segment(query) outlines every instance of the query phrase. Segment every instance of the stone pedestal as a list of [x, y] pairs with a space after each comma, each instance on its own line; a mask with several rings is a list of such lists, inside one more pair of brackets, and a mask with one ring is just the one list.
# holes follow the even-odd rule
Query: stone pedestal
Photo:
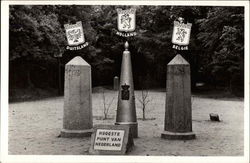
[[136, 115], [135, 99], [134, 90], [133, 77], [132, 72], [132, 68], [130, 52], [128, 50], [128, 42], [126, 42], [125, 45], [125, 50], [123, 53], [122, 64], [121, 69], [120, 82], [118, 100], [117, 110], [116, 121], [115, 125], [128, 125], [130, 128], [131, 133], [133, 138], [137, 138], [138, 136], [138, 125]]
[[63, 128], [61, 132], [61, 137], [80, 137], [91, 136], [93, 124], [92, 119], [92, 99], [91, 95], [92, 91], [91, 82], [91, 66], [84, 60], [81, 57], [77, 56], [67, 63], [65, 67], [65, 78], [64, 101], [64, 105], [63, 124]]
[[119, 88], [119, 77], [115, 76], [113, 80], [113, 88], [114, 90], [118, 90]]
[[171, 139], [194, 139], [195, 135], [192, 131], [192, 121], [191, 98], [191, 93], [190, 70], [190, 65], [182, 56], [178, 54], [175, 58], [171, 60], [167, 66], [167, 73], [166, 94], [165, 117], [165, 122], [164, 131], [161, 135], [162, 138]]

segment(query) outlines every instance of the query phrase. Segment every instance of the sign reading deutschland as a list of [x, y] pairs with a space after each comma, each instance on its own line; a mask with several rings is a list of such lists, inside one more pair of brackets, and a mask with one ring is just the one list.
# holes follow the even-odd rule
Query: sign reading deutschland
[[191, 28], [192, 24], [190, 23], [185, 24], [181, 21], [183, 20], [181, 18], [180, 21], [174, 21], [174, 25], [172, 38], [173, 48], [179, 50], [188, 50], [188, 46], [190, 38]]
[[79, 50], [87, 46], [88, 46], [88, 42], [85, 42], [84, 34], [82, 26], [82, 22], [81, 21], [77, 21], [79, 22], [76, 22], [76, 24], [65, 24], [64, 27], [66, 31], [66, 35], [68, 43], [68, 47], [67, 45], [66, 49], [71, 50]]
[[135, 30], [136, 24], [136, 9], [132, 8], [127, 10], [117, 9], [118, 16], [117, 19], [118, 31], [116, 31], [116, 34], [123, 37], [128, 37], [135, 36], [136, 34]]

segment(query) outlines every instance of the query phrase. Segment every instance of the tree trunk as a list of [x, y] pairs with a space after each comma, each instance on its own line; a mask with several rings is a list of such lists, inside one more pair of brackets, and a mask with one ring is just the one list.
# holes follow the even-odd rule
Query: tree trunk
[[146, 120], [145, 113], [145, 106], [143, 104], [143, 110], [142, 108], [143, 112], [143, 120]]
[[28, 63], [26, 68], [28, 69], [26, 69], [27, 75], [27, 80], [28, 88], [33, 89], [34, 88], [34, 84], [32, 83], [31, 76], [31, 68], [32, 66]]
[[104, 113], [104, 120], [108, 119], [107, 118], [107, 113]]

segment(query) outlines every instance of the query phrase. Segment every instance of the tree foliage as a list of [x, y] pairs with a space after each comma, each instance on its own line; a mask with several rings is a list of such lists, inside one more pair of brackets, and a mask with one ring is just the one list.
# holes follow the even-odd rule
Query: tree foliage
[[204, 73], [211, 76], [210, 79], [215, 84], [222, 84], [230, 88], [232, 92], [232, 86], [238, 88], [243, 85], [244, 77], [244, 11], [242, 7], [214, 7], [216, 8], [211, 8], [207, 14], [207, 17], [198, 20], [199, 27], [198, 40], [200, 41], [203, 48], [204, 55], [203, 64], [202, 68]]
[[[136, 28], [137, 36], [128, 39], [132, 56], [134, 79], [136, 88], [140, 88], [145, 80], [150, 81], [147, 86], [164, 86], [166, 78], [166, 65], [173, 58], [177, 52], [172, 49], [171, 41], [173, 26], [173, 21], [180, 17], [184, 17], [186, 22], [192, 23], [192, 29], [189, 50], [185, 52], [179, 52], [190, 62], [192, 83], [199, 81], [215, 85], [224, 86], [232, 91], [236, 88], [243, 88], [244, 72], [244, 8], [240, 7], [212, 7], [190, 6], [94, 6], [64, 5], [12, 5], [10, 8], [9, 27], [10, 45], [9, 49], [10, 69], [10, 87], [42, 87], [56, 87], [57, 64], [54, 55], [63, 54], [61, 61], [64, 65], [76, 55], [82, 56], [92, 67], [92, 71], [93, 85], [111, 84], [113, 76], [119, 76], [120, 72], [121, 56], [124, 49], [123, 44], [126, 39], [118, 36], [114, 33], [117, 29], [117, 14], [116, 9], [120, 8], [124, 9], [134, 7], [136, 8]], [[88, 47], [78, 51], [66, 51], [65, 47], [67, 43], [64, 28], [64, 24], [70, 24], [75, 23], [82, 20], [85, 38], [89, 43]], [[22, 78], [21, 84], [19, 83]]]

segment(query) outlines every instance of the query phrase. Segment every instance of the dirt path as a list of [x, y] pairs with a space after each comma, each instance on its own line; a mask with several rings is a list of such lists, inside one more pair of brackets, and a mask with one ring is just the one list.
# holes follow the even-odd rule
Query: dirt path
[[[161, 139], [160, 136], [163, 128], [165, 109], [165, 92], [150, 92], [148, 97], [153, 99], [148, 105], [147, 118], [152, 119], [147, 121], [138, 120], [139, 128], [139, 138], [134, 139], [135, 145], [134, 150], [128, 155], [140, 155], [195, 156], [236, 156], [243, 155], [244, 147], [244, 103], [242, 100], [228, 99], [213, 99], [196, 97], [192, 97], [193, 125], [193, 130], [196, 134], [197, 139], [186, 141], [173, 141]], [[62, 127], [63, 97], [58, 97], [38, 101], [14, 103], [9, 105], [9, 154], [28, 155], [81, 155], [88, 154], [88, 150], [90, 145], [90, 138], [63, 138], [57, 137], [60, 133]], [[117, 92], [109, 91], [105, 91], [106, 97], [109, 101], [114, 97], [116, 98], [112, 104], [110, 112], [110, 119], [106, 120], [100, 119], [103, 115], [102, 108], [102, 93], [93, 93], [93, 106], [94, 124], [114, 124], [115, 120], [117, 100]], [[209, 121], [209, 113], [218, 113], [223, 121], [218, 123]], [[141, 119], [142, 115], [139, 102], [136, 99], [137, 111], [137, 117]], [[137, 99], [140, 92], [136, 92]]]

